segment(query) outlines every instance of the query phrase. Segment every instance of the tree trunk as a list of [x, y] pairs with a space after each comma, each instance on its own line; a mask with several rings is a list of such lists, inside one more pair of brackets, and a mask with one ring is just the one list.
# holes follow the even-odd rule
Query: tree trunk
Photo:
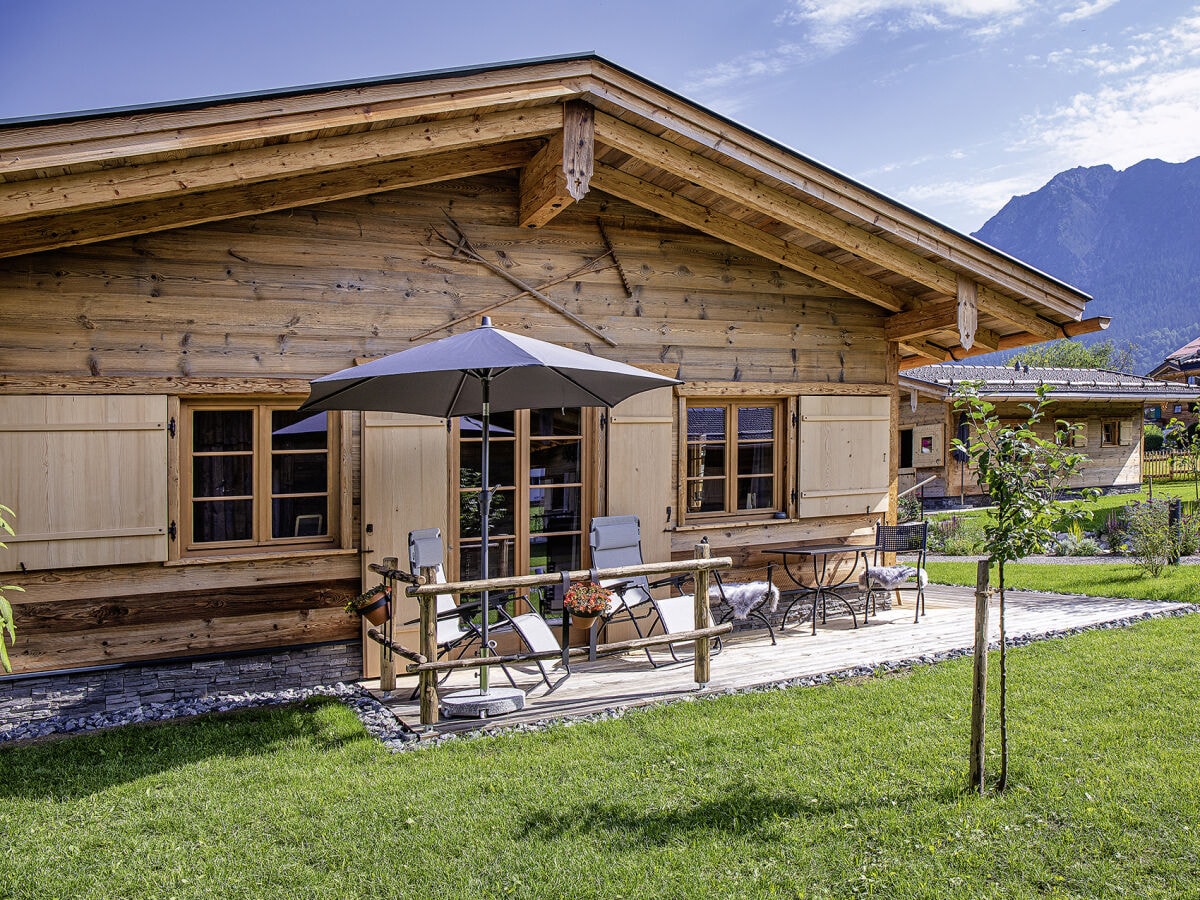
[[1001, 755], [1000, 772], [996, 787], [999, 792], [1004, 791], [1007, 783], [1009, 754], [1007, 724], [1007, 676], [1005, 579], [1003, 558], [998, 563], [999, 597], [1000, 668], [1000, 710], [999, 708]]

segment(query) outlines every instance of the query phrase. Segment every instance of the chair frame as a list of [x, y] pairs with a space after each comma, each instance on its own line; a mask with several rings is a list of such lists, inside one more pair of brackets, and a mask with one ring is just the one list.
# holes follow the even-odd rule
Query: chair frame
[[[459, 603], [450, 598], [455, 607], [439, 609], [436, 617], [439, 623], [448, 619], [459, 618], [462, 628], [462, 637], [452, 641], [438, 643], [439, 659], [461, 644], [469, 636], [464, 649], [475, 643], [483, 644], [482, 627], [474, 621], [474, 616], [482, 611], [482, 604], [478, 602]], [[436, 567], [444, 580], [444, 547], [439, 528], [416, 530], [409, 535], [411, 571], [416, 575], [422, 567]], [[546, 630], [553, 637], [553, 632], [538, 611], [529, 603], [530, 612], [513, 614], [505, 608], [505, 604], [516, 598], [512, 594], [502, 602], [490, 608], [498, 614], [501, 620], [498, 626], [500, 630], [511, 629], [531, 653], [536, 651], [530, 630], [538, 619], [546, 625]], [[556, 683], [552, 683], [549, 672], [541, 659], [534, 659], [549, 694], [572, 674], [564, 653], [563, 664], [566, 675]], [[436, 537], [438, 549], [436, 556], [418, 549], [417, 541], [428, 540], [427, 549]], [[507, 664], [497, 663], [512, 686], [517, 689], [517, 684]], [[490, 650], [494, 652], [496, 642], [489, 640]], [[446, 681], [450, 674], [448, 670], [440, 682]], [[442, 595], [438, 594], [439, 606], [443, 606]]]
[[916, 595], [914, 602], [914, 623], [918, 623], [921, 615], [925, 613], [925, 593], [921, 578], [926, 571], [928, 535], [928, 520], [896, 525], [877, 524], [874, 551], [874, 565], [879, 566], [882, 553], [918, 553], [915, 585], [904, 585], [889, 589], [873, 586], [869, 578], [865, 602], [874, 608], [877, 594], [894, 591], [897, 603], [901, 606], [900, 591], [914, 591]]
[[[589, 635], [590, 658], [594, 658], [598, 630], [605, 628], [624, 611], [624, 615], [631, 621], [639, 638], [653, 636], [656, 627], [661, 626], [664, 635], [669, 635], [662, 606], [664, 601], [654, 597], [652, 590], [669, 585], [674, 586], [680, 593], [665, 600], [680, 602], [682, 597], [694, 598], [682, 593], [681, 583], [688, 579], [688, 575], [678, 575], [650, 583], [645, 576], [637, 576], [631, 579], [609, 581], [606, 585], [614, 594], [613, 604], [592, 623]], [[638, 535], [636, 543], [624, 545], [620, 549], [636, 548], [637, 561], [621, 561], [615, 565], [635, 565], [644, 563], [641, 550], [640, 521], [636, 515], [593, 517], [589, 531], [589, 545], [592, 557], [592, 564], [596, 569], [612, 567], [603, 558], [603, 554], [612, 548], [597, 548], [596, 526], [633, 527]], [[675, 662], [685, 662], [676, 652], [673, 644], [667, 644], [667, 648]], [[719, 653], [722, 647], [720, 636], [713, 639], [713, 655]], [[659, 666], [648, 648], [643, 649], [652, 667]], [[636, 615], [634, 609], [645, 604], [650, 605], [645, 615]], [[643, 632], [639, 623], [654, 616], [647, 630]], [[642, 599], [630, 602], [628, 595], [632, 591], [638, 592]], [[598, 550], [602, 560], [597, 560]]]

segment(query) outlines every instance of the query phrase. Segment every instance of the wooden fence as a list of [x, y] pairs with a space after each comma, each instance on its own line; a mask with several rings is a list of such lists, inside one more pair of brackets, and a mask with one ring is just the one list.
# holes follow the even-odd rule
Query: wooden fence
[[1180, 480], [1192, 478], [1195, 472], [1196, 458], [1189, 454], [1176, 451], [1151, 451], [1142, 453], [1142, 482], [1152, 477], [1156, 480]]

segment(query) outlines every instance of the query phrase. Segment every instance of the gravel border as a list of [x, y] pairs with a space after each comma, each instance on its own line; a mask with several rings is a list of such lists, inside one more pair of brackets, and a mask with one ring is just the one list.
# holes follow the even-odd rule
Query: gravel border
[[[176, 703], [149, 704], [129, 711], [90, 715], [85, 717], [52, 717], [21, 725], [0, 727], [0, 744], [74, 734], [131, 724], [162, 722], [217, 712], [291, 704], [315, 696], [334, 697], [347, 704], [358, 716], [367, 731], [393, 752], [432, 748], [456, 741], [534, 732], [583, 723], [616, 720], [631, 712], [677, 703], [705, 701], [728, 696], [760, 693], [796, 687], [811, 687], [849, 679], [883, 676], [972, 655], [974, 647], [964, 647], [916, 657], [885, 661], [868, 666], [854, 666], [824, 673], [747, 687], [726, 689], [650, 703], [610, 707], [600, 712], [576, 716], [560, 716], [514, 725], [490, 722], [470, 731], [442, 734], [421, 740], [417, 732], [395, 717], [391, 711], [360, 685], [345, 683], [273, 692], [219, 695]], [[1155, 612], [1146, 612], [1106, 622], [1057, 630], [1009, 636], [1008, 647], [1026, 646], [1036, 641], [1057, 639], [1090, 631], [1124, 628], [1150, 619], [1176, 617], [1200, 613], [1200, 607], [1191, 605]], [[998, 642], [992, 642], [990, 649], [998, 649]]]

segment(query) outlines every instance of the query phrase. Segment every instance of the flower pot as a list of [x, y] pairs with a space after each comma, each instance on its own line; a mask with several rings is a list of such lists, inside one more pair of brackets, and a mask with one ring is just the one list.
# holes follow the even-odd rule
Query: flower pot
[[384, 590], [370, 596], [357, 607], [357, 612], [372, 624], [378, 626], [383, 624], [389, 619], [391, 615], [389, 594]]
[[593, 624], [598, 616], [596, 615], [584, 615], [571, 613], [571, 624], [580, 628], [589, 629]]

